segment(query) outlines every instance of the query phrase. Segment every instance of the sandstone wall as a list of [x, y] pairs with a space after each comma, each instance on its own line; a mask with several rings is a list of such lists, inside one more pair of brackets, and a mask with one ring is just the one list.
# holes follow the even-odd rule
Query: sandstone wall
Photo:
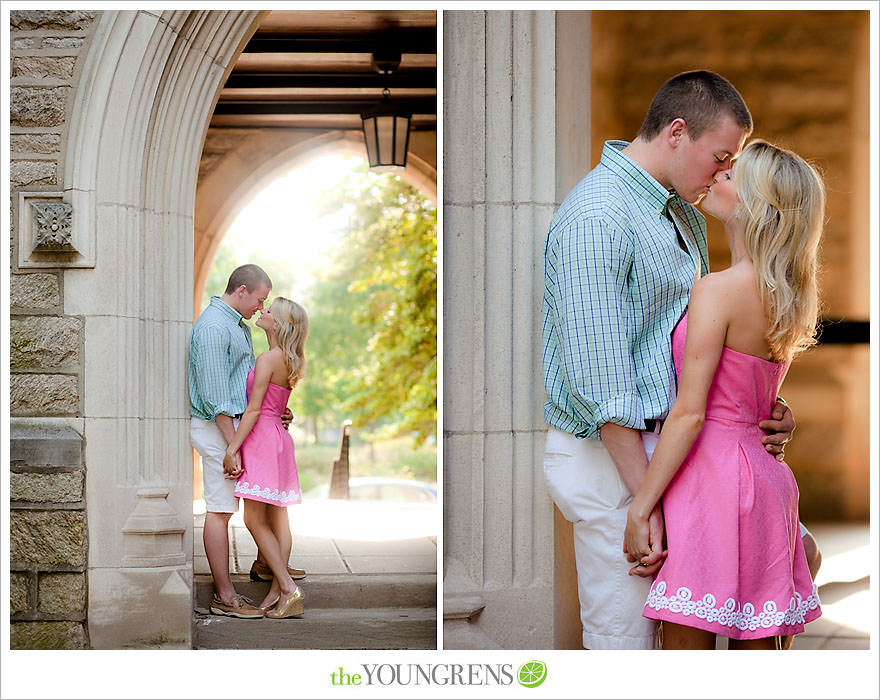
[[10, 301], [10, 463], [10, 611], [12, 648], [83, 648], [89, 646], [86, 619], [88, 542], [84, 491], [85, 469], [82, 456], [83, 319], [64, 313], [64, 275], [60, 268], [20, 269], [17, 264], [19, 240], [19, 192], [61, 192], [67, 124], [76, 83], [99, 11], [22, 10], [10, 12], [10, 185], [12, 198]]
[[[827, 222], [821, 251], [824, 316], [834, 319], [866, 322], [869, 317], [869, 218], [868, 125], [869, 36], [867, 11], [760, 10], [756, 11], [597, 11], [592, 13], [591, 128], [593, 164], [599, 160], [603, 141], [610, 138], [632, 139], [637, 132], [654, 92], [667, 78], [682, 71], [703, 68], [721, 73], [737, 87], [749, 106], [755, 124], [754, 135], [790, 148], [820, 167], [824, 174], [827, 192]], [[787, 460], [797, 476], [801, 491], [801, 509], [804, 520], [867, 519], [869, 510], [869, 345], [823, 345], [795, 362], [783, 387], [783, 394], [793, 407], [798, 424], [795, 439], [786, 451]], [[710, 263], [714, 270], [728, 266], [729, 254], [722, 226], [709, 218]]]

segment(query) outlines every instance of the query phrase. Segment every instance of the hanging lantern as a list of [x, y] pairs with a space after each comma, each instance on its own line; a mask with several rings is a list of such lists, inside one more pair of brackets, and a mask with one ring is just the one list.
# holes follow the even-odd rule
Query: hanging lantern
[[384, 100], [361, 115], [364, 135], [370, 168], [379, 171], [390, 171], [405, 167], [407, 156], [411, 115], [398, 108], [390, 99], [390, 91], [386, 87], [383, 91]]

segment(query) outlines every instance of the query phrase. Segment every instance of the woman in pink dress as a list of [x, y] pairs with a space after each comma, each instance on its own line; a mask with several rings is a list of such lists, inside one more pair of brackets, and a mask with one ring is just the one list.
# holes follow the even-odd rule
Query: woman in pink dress
[[642, 483], [630, 506], [624, 548], [641, 563], [650, 552], [648, 516], [661, 498], [669, 553], [655, 578], [643, 615], [663, 622], [663, 647], [674, 649], [714, 649], [716, 634], [730, 638], [729, 648], [777, 649], [779, 636], [801, 633], [805, 624], [821, 615], [800, 536], [797, 485], [789, 467], [764, 451], [757, 422], [769, 416], [790, 362], [796, 354], [815, 344], [818, 300], [816, 278], [817, 250], [824, 219], [824, 186], [818, 173], [796, 154], [761, 141], [749, 143], [732, 169], [719, 174], [702, 203], [703, 210], [724, 222], [731, 253], [730, 268], [704, 277], [695, 284], [687, 312], [673, 333], [673, 355], [679, 392], [663, 428]]
[[[263, 311], [255, 324], [266, 332], [270, 349], [259, 356], [247, 379], [248, 404], [226, 453], [224, 468], [230, 475], [239, 475], [234, 494], [244, 499], [244, 520], [273, 573], [272, 585], [260, 606], [268, 618], [284, 618], [303, 614], [304, 596], [289, 574], [287, 566], [291, 537], [286, 506], [302, 501], [292, 438], [281, 422], [291, 391], [304, 376], [305, 364], [304, 348], [308, 332], [308, 316], [299, 304], [282, 297], [276, 297], [268, 309]], [[240, 450], [240, 474], [238, 462]]]

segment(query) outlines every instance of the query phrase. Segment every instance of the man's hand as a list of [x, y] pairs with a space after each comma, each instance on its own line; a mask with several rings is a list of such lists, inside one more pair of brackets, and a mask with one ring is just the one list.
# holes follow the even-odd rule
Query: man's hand
[[240, 451], [230, 455], [228, 451], [224, 457], [223, 466], [225, 479], [230, 479], [234, 480], [238, 478], [242, 472]]
[[659, 504], [653, 509], [647, 520], [641, 520], [634, 516], [631, 508], [628, 517], [625, 533], [624, 550], [627, 556], [627, 560], [636, 564], [628, 574], [644, 577], [651, 577], [658, 571], [667, 555], [667, 551], [663, 547], [665, 532], [662, 510]]
[[289, 428], [289, 426], [293, 419], [293, 415], [289, 407], [285, 407], [284, 411], [281, 415], [281, 421], [283, 426], [287, 431]]
[[784, 461], [784, 451], [786, 443], [790, 441], [796, 426], [793, 414], [787, 404], [781, 401], [777, 400], [772, 412], [772, 418], [759, 422], [758, 427], [770, 433], [762, 437], [762, 442], [769, 453], [774, 455], [778, 461]]

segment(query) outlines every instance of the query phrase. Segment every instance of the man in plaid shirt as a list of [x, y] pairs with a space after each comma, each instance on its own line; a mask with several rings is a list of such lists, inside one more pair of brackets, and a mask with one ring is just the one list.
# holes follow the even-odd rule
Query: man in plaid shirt
[[250, 329], [244, 321], [263, 308], [272, 286], [268, 275], [257, 265], [244, 265], [232, 271], [224, 295], [212, 297], [209, 305], [196, 321], [191, 334], [188, 379], [191, 404], [191, 442], [202, 458], [206, 513], [203, 532], [205, 549], [215, 588], [215, 595], [211, 607], [212, 612], [242, 618], [263, 618], [263, 611], [236, 593], [229, 574], [228, 523], [231, 516], [239, 507], [234, 492], [236, 474], [226, 475], [223, 469], [223, 461], [228, 443], [233, 439], [238, 420], [247, 407], [246, 383], [248, 374], [255, 363]]
[[[694, 280], [708, 272], [705, 219], [695, 207], [719, 172], [729, 168], [752, 130], [751, 115], [738, 91], [723, 77], [707, 71], [693, 71], [670, 78], [657, 92], [635, 141], [606, 141], [600, 162], [567, 196], [552, 219], [546, 241], [542, 339], [548, 433], [543, 466], [549, 491], [563, 515], [573, 523], [584, 648], [593, 649], [650, 649], [656, 647], [656, 623], [641, 616], [653, 575], [663, 562], [663, 520], [659, 505], [651, 516], [653, 556], [643, 562], [629, 563], [621, 548], [628, 506], [643, 477], [660, 428], [675, 395], [675, 377], [671, 353], [671, 332], [686, 308]], [[780, 455], [795, 426], [791, 414], [781, 402], [773, 412], [778, 420], [762, 422], [768, 451]]]

